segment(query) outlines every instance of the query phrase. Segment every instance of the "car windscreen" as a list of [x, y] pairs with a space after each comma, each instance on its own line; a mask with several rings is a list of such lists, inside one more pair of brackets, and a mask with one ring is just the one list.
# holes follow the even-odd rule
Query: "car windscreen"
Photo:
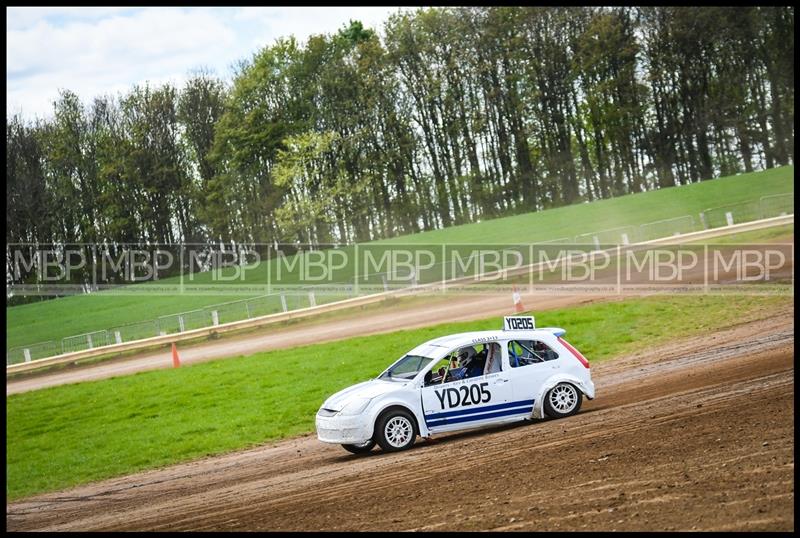
[[379, 376], [379, 379], [400, 379], [407, 380], [412, 379], [422, 370], [431, 363], [434, 359], [427, 357], [415, 355], [406, 355]]

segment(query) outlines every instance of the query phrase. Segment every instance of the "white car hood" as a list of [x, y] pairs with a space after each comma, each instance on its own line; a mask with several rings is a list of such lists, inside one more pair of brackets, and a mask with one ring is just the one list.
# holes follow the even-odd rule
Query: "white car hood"
[[408, 383], [403, 383], [374, 379], [354, 385], [336, 393], [328, 398], [322, 405], [323, 408], [335, 411], [339, 411], [352, 401], [358, 399], [370, 399], [400, 389]]

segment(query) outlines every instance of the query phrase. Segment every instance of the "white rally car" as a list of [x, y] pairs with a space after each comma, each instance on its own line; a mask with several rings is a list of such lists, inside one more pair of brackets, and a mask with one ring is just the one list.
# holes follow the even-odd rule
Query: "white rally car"
[[397, 451], [412, 447], [417, 435], [428, 437], [434, 434], [534, 418], [560, 418], [578, 413], [584, 396], [593, 400], [595, 393], [588, 361], [562, 337], [566, 332], [559, 328], [535, 328], [533, 317], [504, 317], [504, 330], [470, 332], [436, 338], [414, 348], [374, 379], [354, 385], [331, 396], [323, 404], [316, 415], [316, 427], [319, 441], [339, 444], [352, 453], [368, 453], [377, 443], [385, 451]]

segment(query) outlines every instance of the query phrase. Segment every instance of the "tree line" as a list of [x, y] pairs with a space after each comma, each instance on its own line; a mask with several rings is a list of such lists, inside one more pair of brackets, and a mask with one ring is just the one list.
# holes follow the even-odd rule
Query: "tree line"
[[208, 72], [195, 72], [182, 87], [139, 85], [122, 95], [94, 97], [88, 104], [72, 91], [61, 91], [51, 119], [7, 117], [7, 243], [159, 243], [240, 241], [292, 243], [345, 243], [365, 241], [681, 184], [794, 162], [794, 12], [792, 7], [484, 7], [423, 9], [392, 15], [378, 32], [354, 21], [333, 35], [314, 35], [304, 43], [284, 37], [239, 63], [229, 83]]

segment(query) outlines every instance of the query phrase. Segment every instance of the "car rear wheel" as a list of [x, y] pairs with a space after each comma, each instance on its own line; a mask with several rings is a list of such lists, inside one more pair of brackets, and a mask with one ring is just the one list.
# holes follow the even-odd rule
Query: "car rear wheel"
[[416, 436], [416, 428], [414, 420], [412, 416], [409, 412], [402, 409], [394, 409], [386, 413], [380, 417], [376, 424], [376, 440], [383, 450], [388, 452], [404, 450], [409, 448], [414, 444]]
[[552, 418], [562, 418], [576, 414], [580, 409], [582, 402], [582, 393], [573, 385], [569, 383], [559, 383], [554, 387], [545, 395], [544, 408], [547, 415]]
[[369, 440], [365, 442], [360, 444], [342, 444], [343, 448], [348, 451], [355, 454], [362, 454], [370, 452], [375, 445], [376, 444], [374, 440]]

